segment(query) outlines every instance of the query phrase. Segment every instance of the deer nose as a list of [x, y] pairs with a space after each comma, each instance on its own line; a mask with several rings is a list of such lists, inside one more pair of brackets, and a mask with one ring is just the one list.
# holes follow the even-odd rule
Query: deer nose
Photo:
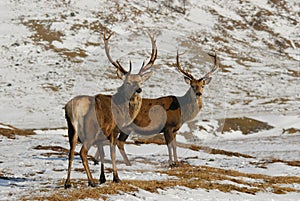
[[141, 87], [140, 89], [139, 87], [136, 91], [137, 93], [141, 93], [142, 91]]
[[197, 92], [196, 95], [197, 96], [201, 96], [203, 94], [201, 92]]

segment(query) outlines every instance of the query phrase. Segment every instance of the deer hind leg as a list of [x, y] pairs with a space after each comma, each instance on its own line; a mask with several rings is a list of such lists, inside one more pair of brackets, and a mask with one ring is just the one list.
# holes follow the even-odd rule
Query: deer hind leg
[[99, 150], [99, 145], [98, 147], [94, 157], [95, 161], [94, 159], [94, 165], [98, 165], [99, 163], [99, 161], [101, 161], [100, 151]]
[[174, 165], [177, 166], [179, 164], [177, 154], [177, 146], [176, 137], [176, 133], [174, 133], [174, 137], [171, 143], [173, 149], [174, 161]]
[[87, 155], [88, 151], [85, 145], [83, 145], [80, 151], [80, 156], [85, 170], [87, 174], [88, 180], [88, 185], [92, 187], [95, 187], [95, 184], [92, 177], [88, 164]]
[[[165, 140], [168, 148], [169, 158], [169, 165], [170, 167], [174, 167], [178, 165], [177, 153], [176, 148], [176, 133], [173, 132], [169, 130], [166, 130], [164, 133]], [[173, 159], [173, 153], [174, 155], [174, 162]]]
[[110, 137], [110, 146], [111, 158], [112, 162], [113, 174], [113, 182], [118, 183], [121, 181], [118, 176], [116, 165], [116, 140], [117, 140], [112, 134]]
[[99, 155], [101, 164], [101, 168], [100, 179], [99, 177], [100, 184], [102, 184], [106, 182], [106, 180], [104, 170], [105, 170], [104, 167], [104, 153], [103, 144], [101, 143], [102, 144], [98, 144], [97, 154], [98, 153]]
[[72, 124], [68, 118], [67, 117], [68, 129], [68, 133], [70, 146], [69, 157], [68, 169], [67, 178], [64, 185], [65, 189], [69, 188], [71, 187], [70, 180], [71, 171], [73, 159], [74, 159], [75, 150], [77, 142], [78, 137], [77, 132], [74, 128]]
[[122, 155], [122, 157], [124, 161], [127, 166], [131, 166], [131, 164], [129, 160], [125, 151], [124, 146], [125, 142], [128, 137], [128, 135], [124, 133], [121, 132], [117, 141], [117, 145], [121, 155]]

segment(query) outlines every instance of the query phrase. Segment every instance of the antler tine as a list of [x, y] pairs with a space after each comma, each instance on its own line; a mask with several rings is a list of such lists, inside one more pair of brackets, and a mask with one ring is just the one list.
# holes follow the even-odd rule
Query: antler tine
[[154, 40], [154, 34], [152, 37], [151, 35], [147, 30], [147, 33], [150, 38], [152, 46], [152, 51], [151, 56], [149, 62], [145, 65], [144, 66], [144, 61], [141, 68], [139, 72], [140, 75], [147, 71], [148, 70], [152, 67], [157, 57], [157, 51], [156, 40]]
[[145, 64], [145, 59], [142, 64], [141, 68], [143, 68]]
[[129, 66], [129, 73], [131, 73], [132, 69], [132, 63], [130, 59]]
[[179, 71], [185, 75], [187, 77], [191, 79], [194, 79], [194, 77], [188, 72], [184, 70], [183, 69], [180, 64], [179, 59], [179, 53], [177, 49], [176, 64], [176, 65]]
[[214, 65], [213, 69], [204, 76], [205, 78], [206, 76], [206, 78], [211, 76], [219, 67], [219, 60], [218, 60], [216, 52], [212, 53], [208, 53], [208, 55], [214, 58]]
[[121, 65], [118, 60], [116, 61], [114, 61], [111, 57], [109, 52], [110, 48], [109, 47], [108, 42], [110, 38], [113, 34], [114, 33], [110, 34], [107, 38], [106, 35], [106, 30], [104, 33], [103, 41], [104, 39], [105, 49], [106, 55], [109, 61], [118, 69], [124, 74], [127, 74], [128, 72], [128, 71], [124, 69]]

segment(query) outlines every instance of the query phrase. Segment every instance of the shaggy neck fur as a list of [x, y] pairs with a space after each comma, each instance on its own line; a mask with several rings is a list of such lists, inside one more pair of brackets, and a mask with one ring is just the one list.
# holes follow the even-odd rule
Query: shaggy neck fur
[[196, 117], [202, 107], [202, 95], [198, 96], [197, 97], [192, 87], [190, 87], [190, 88], [183, 97], [178, 97], [178, 98], [181, 108], [181, 112], [182, 122], [185, 122], [190, 120]]
[[141, 108], [142, 100], [140, 95], [133, 95], [129, 98], [123, 93], [119, 91], [117, 94], [113, 95], [112, 100], [112, 110], [114, 118], [119, 129], [121, 129], [132, 123]]

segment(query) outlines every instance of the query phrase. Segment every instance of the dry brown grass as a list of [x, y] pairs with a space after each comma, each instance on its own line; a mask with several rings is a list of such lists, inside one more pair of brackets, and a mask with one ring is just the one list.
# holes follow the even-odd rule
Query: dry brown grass
[[[50, 150], [51, 152], [44, 153], [40, 154], [46, 157], [49, 157], [55, 155], [56, 157], [60, 157], [67, 158], [69, 153], [69, 149], [63, 148], [65, 147], [55, 146], [49, 146], [39, 145], [35, 147], [32, 149], [41, 150]], [[92, 160], [94, 163], [98, 163], [98, 162], [93, 156], [89, 155], [88, 154], [88, 159]], [[75, 155], [79, 155], [79, 153], [75, 151]]]
[[[43, 46], [46, 50], [52, 50], [57, 53], [64, 58], [65, 58], [77, 63], [82, 61], [81, 57], [82, 58], [83, 58], [87, 57], [87, 53], [83, 49], [79, 48], [71, 49], [63, 48], [59, 48], [53, 45], [53, 42], [56, 41], [62, 42], [62, 39], [64, 35], [61, 31], [52, 30], [50, 27], [51, 24], [57, 21], [56, 19], [50, 19], [48, 20], [26, 20], [28, 21], [22, 20], [22, 24], [32, 30], [34, 34], [31, 37], [32, 40], [39, 45]], [[56, 90], [55, 87], [54, 90]]]
[[287, 129], [283, 129], [282, 134], [286, 134], [285, 133], [289, 134], [293, 134], [300, 133], [300, 129], [293, 128], [289, 128]]
[[16, 135], [23, 136], [35, 135], [36, 133], [32, 130], [26, 130], [20, 129], [10, 125], [6, 124], [0, 123], [0, 125], [7, 127], [9, 128], [0, 128], [0, 135], [4, 136], [11, 139], [15, 139], [16, 137]]
[[154, 171], [157, 173], [166, 174], [173, 177], [167, 180], [152, 180], [148, 181], [140, 180], [124, 180], [118, 184], [110, 182], [95, 188], [86, 187], [86, 180], [76, 180], [72, 181], [73, 189], [63, 190], [63, 181], [58, 183], [59, 189], [55, 190], [46, 196], [35, 196], [23, 197], [23, 200], [45, 200], [54, 201], [71, 200], [71, 201], [80, 199], [89, 198], [97, 199], [101, 198], [105, 200], [108, 195], [118, 194], [124, 192], [129, 193], [138, 191], [139, 188], [153, 193], [157, 193], [159, 189], [164, 189], [179, 186], [184, 186], [188, 188], [195, 189], [200, 188], [208, 190], [218, 190], [224, 192], [230, 192], [235, 191], [243, 193], [255, 194], [259, 192], [271, 191], [276, 194], [284, 194], [290, 192], [300, 192], [300, 190], [284, 186], [288, 184], [300, 184], [300, 178], [291, 176], [270, 176], [259, 174], [249, 174], [236, 171], [210, 167], [206, 166], [193, 166], [182, 162], [178, 167], [166, 170]]
[[273, 128], [273, 126], [271, 126], [268, 124], [264, 122], [259, 121], [251, 118], [245, 117], [241, 117], [243, 118], [226, 118], [224, 124], [220, 127], [220, 131], [223, 133], [224, 132], [237, 131], [241, 131], [244, 135], [254, 133], [261, 130], [268, 130]]

